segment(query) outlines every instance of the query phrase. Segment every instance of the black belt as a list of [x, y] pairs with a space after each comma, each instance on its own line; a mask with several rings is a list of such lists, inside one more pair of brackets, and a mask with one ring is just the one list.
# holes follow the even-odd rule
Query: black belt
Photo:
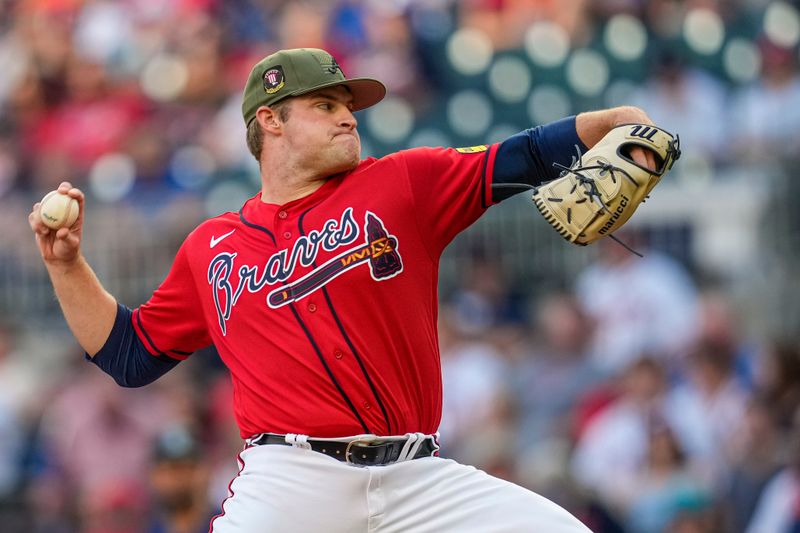
[[[408, 439], [385, 441], [378, 439], [374, 440], [370, 438], [356, 438], [351, 441], [341, 442], [337, 441], [313, 439], [309, 438], [305, 442], [312, 450], [345, 462], [363, 466], [374, 466], [391, 464], [398, 460]], [[295, 445], [287, 441], [284, 435], [264, 433], [247, 441], [249, 445]], [[432, 436], [424, 436], [423, 440], [414, 456], [407, 459], [414, 459], [432, 456], [438, 451], [439, 447]]]

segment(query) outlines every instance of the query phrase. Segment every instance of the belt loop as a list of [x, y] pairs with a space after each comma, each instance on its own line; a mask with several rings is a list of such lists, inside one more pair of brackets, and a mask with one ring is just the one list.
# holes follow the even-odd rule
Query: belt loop
[[285, 434], [285, 441], [289, 444], [293, 446], [298, 448], [310, 450], [312, 449], [311, 445], [308, 441], [309, 436], [291, 433]]
[[245, 440], [245, 447], [250, 447], [259, 444], [260, 439], [265, 435], [264, 433], [260, 433], [252, 436], [249, 438]]
[[397, 462], [403, 462], [414, 458], [419, 450], [425, 439], [426, 435], [417, 431], [416, 433], [407, 433], [406, 435], [407, 439], [402, 448], [397, 460]]
[[440, 434], [437, 430], [437, 432], [433, 434], [430, 438], [433, 446], [433, 451], [431, 452], [431, 456], [436, 456], [437, 454], [440, 449], [439, 440]]

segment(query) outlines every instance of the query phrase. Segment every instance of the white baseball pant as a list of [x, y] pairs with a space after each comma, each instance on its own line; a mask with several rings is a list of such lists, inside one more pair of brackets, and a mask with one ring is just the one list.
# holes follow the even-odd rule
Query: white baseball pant
[[212, 521], [210, 533], [253, 533], [273, 531], [291, 531], [341, 533], [422, 533], [429, 532], [488, 533], [496, 532], [591, 533], [589, 529], [564, 509], [543, 497], [514, 484], [491, 476], [473, 467], [438, 457], [427, 457], [381, 466], [353, 466], [313, 450], [281, 445], [263, 445], [246, 448], [239, 456], [240, 471], [230, 484], [228, 498], [223, 502], [222, 513]]

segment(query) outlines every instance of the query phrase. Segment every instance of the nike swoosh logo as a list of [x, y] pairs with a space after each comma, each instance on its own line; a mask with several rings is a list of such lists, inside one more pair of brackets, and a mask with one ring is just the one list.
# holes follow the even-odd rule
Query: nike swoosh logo
[[230, 235], [235, 232], [235, 228], [229, 232], [222, 235], [216, 238], [212, 235], [210, 242], [210, 248], [214, 248], [217, 244]]

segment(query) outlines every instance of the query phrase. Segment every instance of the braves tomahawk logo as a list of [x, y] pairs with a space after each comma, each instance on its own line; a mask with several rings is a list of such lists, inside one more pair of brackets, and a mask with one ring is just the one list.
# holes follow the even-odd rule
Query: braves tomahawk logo
[[[265, 285], [273, 285], [284, 282], [291, 276], [297, 265], [309, 266], [315, 262], [321, 248], [329, 252], [358, 240], [360, 229], [353, 218], [352, 207], [344, 211], [340, 220], [331, 219], [324, 224], [322, 230], [314, 230], [294, 243], [291, 254], [285, 249], [272, 255], [259, 271], [259, 266], [243, 264], [236, 268], [235, 261], [237, 253], [223, 252], [214, 257], [209, 264], [208, 281], [212, 288], [214, 301], [221, 331], [226, 335], [226, 324], [234, 307], [245, 287], [251, 293], [259, 292]], [[382, 220], [376, 214], [366, 211], [364, 229], [365, 241], [339, 254], [297, 280], [283, 285], [269, 292], [266, 299], [268, 307], [276, 309], [306, 297], [345, 272], [362, 264], [368, 264], [372, 279], [379, 281], [391, 278], [402, 272], [403, 264], [399, 253], [397, 237], [389, 234]], [[236, 270], [239, 275], [238, 284], [232, 284], [231, 275]]]
[[337, 256], [298, 280], [285, 286], [272, 291], [267, 298], [268, 305], [272, 308], [277, 308], [305, 297], [326, 284], [332, 279], [366, 261], [369, 265], [372, 277], [377, 281], [395, 276], [402, 271], [402, 262], [397, 249], [397, 239], [388, 234], [381, 220], [374, 214], [367, 212], [365, 225], [366, 243]]

